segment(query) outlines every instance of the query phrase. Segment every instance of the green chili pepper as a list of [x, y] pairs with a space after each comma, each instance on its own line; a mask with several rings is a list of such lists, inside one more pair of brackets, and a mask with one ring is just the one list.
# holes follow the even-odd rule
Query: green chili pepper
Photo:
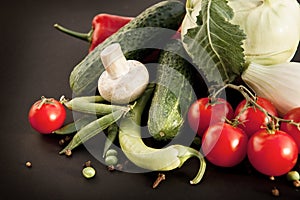
[[141, 126], [140, 128], [142, 114], [147, 102], [150, 98], [153, 91], [153, 86], [149, 85], [148, 87], [142, 96], [138, 99], [135, 106], [131, 111], [131, 115], [127, 115], [120, 121], [119, 142], [122, 150], [126, 156], [131, 162], [140, 167], [152, 171], [169, 171], [182, 166], [188, 158], [194, 157], [198, 158], [199, 162], [199, 168], [198, 172], [194, 178], [190, 180], [190, 184], [196, 184], [200, 182], [204, 174], [206, 168], [206, 164], [205, 160], [200, 151], [190, 147], [177, 144], [171, 145], [161, 149], [158, 149], [147, 146], [142, 139], [141, 134]]

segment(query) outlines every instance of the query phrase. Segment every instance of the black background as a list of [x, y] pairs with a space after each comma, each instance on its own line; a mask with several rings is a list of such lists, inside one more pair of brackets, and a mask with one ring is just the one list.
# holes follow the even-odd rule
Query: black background
[[[0, 199], [115, 199], [202, 199], [275, 199], [271, 194], [272, 187], [277, 186], [281, 193], [280, 199], [300, 199], [300, 191], [287, 182], [284, 177], [280, 177], [273, 181], [255, 172], [245, 163], [231, 169], [223, 169], [208, 165], [203, 181], [199, 185], [191, 186], [188, 181], [196, 174], [198, 161], [191, 159], [182, 168], [166, 173], [167, 179], [156, 189], [151, 189], [158, 172], [139, 174], [133, 174], [115, 171], [110, 173], [103, 164], [98, 161], [82, 147], [78, 148], [72, 157], [59, 156], [58, 153], [61, 148], [58, 144], [58, 137], [52, 136], [43, 136], [32, 130], [27, 120], [28, 111], [31, 105], [42, 96], [58, 98], [63, 94], [68, 97], [72, 95], [68, 82], [69, 74], [75, 65], [83, 59], [88, 51], [89, 44], [59, 32], [53, 28], [53, 24], [59, 23], [71, 29], [86, 32], [90, 31], [92, 18], [99, 13], [107, 13], [131, 16], [135, 16], [151, 5], [160, 1], [156, 0], [143, 1], [139, 0], [112, 0], [108, 1], [100, 0], [45, 0], [35, 1], [31, 0], [17, 1], [11, 0], [1, 4], [0, 21], [1, 26], [0, 35], [1, 66], [0, 70], [1, 92], [1, 104], [0, 155], [1, 160], [0, 169]], [[87, 180], [81, 174], [82, 165], [90, 159], [97, 171], [97, 175], [93, 179]], [[31, 169], [24, 166], [26, 161], [31, 161], [33, 165]], [[295, 61], [300, 61], [300, 54], [296, 53]], [[72, 114], [68, 111], [68, 120], [72, 120]]]

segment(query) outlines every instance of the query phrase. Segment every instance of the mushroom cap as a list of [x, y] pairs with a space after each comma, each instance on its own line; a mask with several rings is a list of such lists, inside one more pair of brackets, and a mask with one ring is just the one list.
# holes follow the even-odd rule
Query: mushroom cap
[[135, 60], [129, 60], [126, 62], [129, 69], [128, 73], [115, 79], [111, 78], [107, 71], [103, 72], [98, 81], [98, 89], [101, 96], [106, 100], [112, 103], [121, 104], [127, 104], [137, 99], [143, 93], [147, 86], [149, 82], [149, 75], [148, 71], [144, 65], [140, 62]]

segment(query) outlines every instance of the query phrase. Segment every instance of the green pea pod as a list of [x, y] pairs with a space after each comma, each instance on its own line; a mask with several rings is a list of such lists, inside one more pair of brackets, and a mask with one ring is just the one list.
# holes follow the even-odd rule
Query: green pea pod
[[82, 96], [74, 98], [77, 100], [93, 103], [98, 103], [102, 102], [101, 103], [105, 102], [105, 100], [102, 96], [98, 95], [94, 96]]
[[115, 123], [111, 125], [108, 128], [107, 136], [104, 146], [103, 154], [103, 158], [104, 158], [107, 151], [115, 140], [118, 133], [119, 128], [117, 124]]
[[89, 116], [85, 116], [81, 118], [64, 126], [59, 129], [56, 130], [52, 133], [56, 134], [61, 135], [71, 134], [76, 132], [89, 123], [94, 119]]
[[[109, 114], [117, 110], [128, 111], [128, 107], [127, 106], [123, 106], [107, 104], [103, 103], [104, 101], [103, 97], [99, 96], [86, 96], [82, 97], [76, 97], [72, 99], [69, 101], [65, 99], [61, 101], [67, 108], [73, 111], [75, 111], [89, 114], [104, 115]], [[98, 102], [103, 102], [101, 103]]]
[[96, 135], [100, 132], [106, 129], [111, 125], [117, 121], [124, 115], [125, 111], [121, 110], [117, 110], [117, 111], [111, 113], [103, 116], [91, 122], [84, 127], [76, 133], [68, 145], [62, 150], [58, 153], [61, 154], [66, 153], [66, 151], [72, 150], [81, 144], [87, 141]]

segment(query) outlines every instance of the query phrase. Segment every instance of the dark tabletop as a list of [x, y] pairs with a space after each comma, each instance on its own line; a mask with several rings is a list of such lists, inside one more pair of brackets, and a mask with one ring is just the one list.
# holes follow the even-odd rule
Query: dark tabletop
[[[188, 181], [196, 174], [198, 165], [197, 160], [191, 159], [182, 168], [165, 173], [167, 178], [158, 188], [152, 190], [152, 184], [157, 176], [157, 172], [141, 173], [128, 173], [120, 171], [111, 172], [82, 146], [78, 148], [72, 157], [57, 155], [61, 148], [58, 144], [59, 137], [53, 136], [43, 136], [34, 131], [29, 125], [27, 117], [30, 106], [42, 96], [53, 97], [57, 99], [62, 95], [71, 97], [72, 93], [69, 87], [68, 78], [73, 67], [85, 57], [88, 51], [88, 43], [63, 34], [53, 28], [53, 24], [59, 23], [71, 29], [87, 33], [91, 27], [91, 20], [96, 14], [105, 12], [120, 15], [135, 16], [146, 8], [160, 0], [128, 0], [124, 1], [118, 0], [75, 0], [71, 1], [53, 0], [45, 0], [37, 1], [29, 0], [19, 1], [11, 0], [1, 4], [0, 21], [1, 28], [0, 35], [1, 66], [0, 70], [1, 100], [0, 152], [1, 160], [0, 199], [103, 199], [199, 199], [275, 199], [271, 194], [271, 189], [275, 186], [280, 190], [281, 196], [277, 199], [300, 199], [300, 190], [296, 189], [281, 176], [274, 181], [253, 171], [246, 162], [234, 168], [228, 169], [219, 168], [208, 164], [206, 173], [200, 184], [191, 186]], [[87, 181], [81, 174], [82, 165], [89, 159], [97, 171], [96, 177]], [[32, 163], [31, 169], [25, 166], [26, 160]], [[72, 121], [72, 113], [68, 112], [67, 120]], [[293, 60], [300, 61], [299, 51]]]

